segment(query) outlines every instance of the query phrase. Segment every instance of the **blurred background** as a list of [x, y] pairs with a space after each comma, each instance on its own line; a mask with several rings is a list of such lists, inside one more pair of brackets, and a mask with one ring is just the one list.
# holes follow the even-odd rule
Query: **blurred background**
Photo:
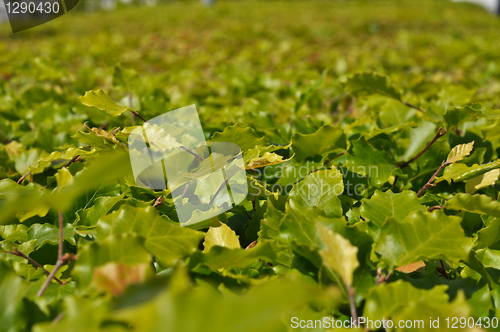
[[[408, 1], [404, 0], [289, 1], [218, 1], [211, 6], [199, 1], [170, 1], [148, 0], [112, 1], [82, 0], [75, 9], [51, 22], [16, 34], [11, 32], [8, 22], [0, 23], [0, 110], [11, 110], [13, 103], [31, 111], [72, 107], [75, 114], [74, 123], [66, 123], [68, 130], [80, 129], [84, 119], [96, 124], [107, 119], [74, 102], [75, 98], [92, 89], [108, 90], [113, 98], [125, 104], [131, 95], [133, 107], [150, 117], [170, 109], [196, 104], [204, 119], [215, 127], [224, 126], [239, 122], [265, 129], [268, 121], [288, 122], [291, 118], [317, 114], [326, 123], [336, 123], [332, 113], [348, 109], [351, 101], [343, 93], [338, 80], [352, 73], [369, 70], [388, 75], [396, 85], [405, 91], [411, 91], [410, 99], [426, 108], [443, 107], [477, 101], [497, 108], [500, 94], [499, 34], [500, 21], [496, 15], [479, 4], [441, 0]], [[291, 112], [300, 96], [311, 90], [326, 72], [320, 89], [314, 89], [295, 115]], [[118, 70], [128, 76], [125, 83], [114, 78]], [[245, 116], [253, 111], [266, 113], [262, 118]], [[276, 137], [274, 142], [288, 142], [286, 137]], [[300, 128], [305, 133], [310, 128]]]

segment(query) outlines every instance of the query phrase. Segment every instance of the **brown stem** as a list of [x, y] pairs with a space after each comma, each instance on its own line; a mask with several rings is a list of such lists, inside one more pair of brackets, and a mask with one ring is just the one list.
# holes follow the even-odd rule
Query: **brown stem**
[[428, 208], [428, 212], [431, 212], [435, 210], [440, 210], [446, 208], [443, 206], [438, 206], [440, 205], [436, 206], [435, 206]]
[[353, 321], [354, 326], [356, 326], [358, 321], [358, 318], [356, 310], [356, 306], [354, 301], [355, 289], [350, 286], [348, 286], [348, 291], [350, 307], [351, 314]]
[[37, 294], [38, 297], [41, 297], [50, 283], [51, 279], [56, 277], [55, 276], [55, 275], [60, 268], [66, 264], [67, 264], [76, 259], [77, 257], [76, 255], [66, 254], [65, 254], [60, 258], [62, 259], [58, 259], [54, 268], [45, 281], [41, 288]]
[[66, 167], [66, 168], [70, 166], [73, 163], [81, 160], [80, 155], [77, 155], [73, 157], [64, 167]]
[[447, 280], [451, 280], [450, 279], [448, 275], [444, 266], [444, 264], [443, 260], [440, 260], [441, 266], [441, 268], [437, 267], [437, 269]]
[[63, 255], [63, 243], [64, 239], [63, 228], [63, 215], [61, 210], [59, 210], [58, 215], [59, 233], [58, 253], [58, 260], [62, 260], [61, 259]]
[[345, 154], [347, 152], [342, 152], [344, 153], [341, 153], [328, 160], [323, 163], [323, 165], [325, 165], [332, 161], [333, 160]]
[[444, 167], [448, 165], [448, 163], [444, 162], [443, 162], [436, 172], [435, 172], [429, 180], [420, 190], [417, 194], [417, 198], [418, 197], [426, 190], [433, 185], [432, 183], [437, 175]]
[[45, 281], [38, 293], [36, 296], [41, 297], [50, 283], [51, 279], [55, 278], [55, 275], [60, 268], [64, 265], [76, 259], [77, 256], [66, 253], [67, 254], [63, 254], [63, 243], [64, 239], [63, 228], [63, 216], [62, 211], [59, 210], [58, 215], [59, 233], [58, 254], [58, 258], [56, 264], [54, 268]]
[[[46, 269], [40, 264], [25, 254], [20, 251], [16, 248], [14, 248], [14, 251], [10, 251], [6, 250], [5, 252], [13, 255], [27, 259], [28, 261], [37, 267], [43, 270], [46, 274], [50, 275], [50, 272]], [[60, 284], [64, 284], [61, 280], [56, 277], [53, 278]]]
[[440, 127], [437, 132], [435, 136], [427, 145], [427, 146], [414, 157], [408, 161], [398, 167], [401, 168], [401, 169], [407, 167], [409, 164], [417, 159], [435, 143], [435, 141], [447, 133], [447, 130], [443, 129], [445, 128]]
[[133, 110], [131, 110], [132, 115], [133, 114], [144, 122], [149, 122], [141, 116], [137, 111]]
[[403, 101], [402, 103], [407, 106], [411, 108], [415, 109], [421, 112], [425, 112], [422, 109], [414, 105], [409, 103], [410, 102]]
[[211, 205], [224, 186], [226, 186], [226, 185], [231, 178], [234, 174], [229, 177], [221, 184], [216, 192], [212, 198], [209, 203], [209, 205]]
[[159, 206], [164, 200], [166, 198], [162, 195], [163, 196], [159, 196], [155, 202], [153, 206], [155, 207]]
[[21, 184], [24, 180], [30, 173], [30, 171], [29, 171], [21, 177], [17, 182], [17, 184]]

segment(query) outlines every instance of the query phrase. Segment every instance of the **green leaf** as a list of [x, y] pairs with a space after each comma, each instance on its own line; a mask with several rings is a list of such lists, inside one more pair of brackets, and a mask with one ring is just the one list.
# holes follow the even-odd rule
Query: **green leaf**
[[341, 195], [344, 189], [342, 178], [342, 174], [337, 169], [333, 168], [332, 170], [321, 170], [311, 173], [301, 181], [294, 185], [289, 195], [292, 198], [299, 204], [303, 206], [314, 206], [318, 207], [324, 211], [327, 217], [341, 217], [342, 213], [342, 207], [340, 201], [337, 196]]
[[113, 116], [118, 116], [128, 110], [133, 111], [129, 107], [125, 106], [120, 106], [113, 101], [109, 96], [108, 93], [101, 90], [93, 90], [85, 92], [85, 95], [78, 98], [81, 103], [87, 106], [92, 106], [104, 111]]
[[[398, 280], [388, 284], [382, 284], [374, 288], [367, 299], [364, 307], [363, 316], [375, 320], [390, 319], [395, 323], [400, 320], [412, 320], [413, 324], [420, 324], [419, 330], [429, 330], [433, 329], [429, 325], [429, 316], [433, 319], [440, 318], [439, 328], [443, 328], [444, 320], [449, 317], [468, 317], [470, 312], [470, 308], [466, 303], [464, 294], [460, 291], [452, 303], [449, 300], [449, 296], [446, 292], [448, 287], [444, 285], [440, 285], [436, 286], [431, 289], [419, 289], [414, 287], [409, 283], [402, 280]], [[416, 323], [415, 320], [420, 320], [420, 322]]]
[[[306, 135], [299, 133], [294, 134], [291, 141], [293, 150], [295, 154], [294, 160], [301, 162], [318, 155], [325, 157], [334, 152], [339, 153], [345, 151], [346, 147], [346, 138], [342, 128], [329, 125], [324, 125], [315, 132], [316, 133]], [[317, 142], [323, 142], [320, 144]]]
[[323, 264], [337, 272], [340, 276], [345, 285], [350, 286], [353, 282], [353, 273], [359, 265], [358, 259], [357, 258], [358, 248], [354, 246], [346, 239], [339, 234], [331, 231], [320, 224], [317, 224], [318, 232], [325, 248], [318, 251], [323, 261]]
[[24, 309], [23, 298], [28, 284], [20, 277], [5, 263], [0, 261], [0, 297], [3, 301], [0, 301], [0, 326], [2, 327], [2, 331], [11, 332], [20, 331], [26, 329], [26, 321], [24, 318]]
[[488, 225], [477, 232], [477, 242], [475, 248], [479, 249], [484, 248], [488, 248], [499, 241], [500, 241], [500, 219], [494, 218]]
[[[59, 241], [59, 228], [51, 224], [40, 224], [36, 223], [31, 226], [28, 230], [28, 240], [36, 240], [36, 247], [40, 247], [47, 243], [50, 244], [57, 245]], [[75, 231], [73, 225], [68, 223], [64, 226], [63, 231], [63, 239], [72, 245], [76, 245], [75, 238]]]
[[463, 107], [457, 107], [448, 109], [446, 113], [443, 117], [448, 128], [449, 127], [456, 127], [461, 124], [468, 121], [473, 121], [479, 118], [483, 117], [483, 113], [475, 109], [470, 106]]
[[144, 248], [143, 241], [137, 235], [131, 234], [112, 234], [105, 238], [90, 242], [80, 242], [78, 250], [78, 259], [74, 267], [72, 274], [76, 282], [78, 287], [85, 288], [91, 284], [93, 277], [93, 271], [96, 266], [100, 266], [110, 262], [115, 262], [128, 264], [132, 265], [136, 264], [147, 263], [151, 262], [151, 257]]
[[243, 152], [250, 149], [254, 148], [259, 145], [268, 145], [268, 141], [257, 134], [254, 129], [248, 127], [244, 128], [238, 126], [238, 125], [234, 125], [226, 128], [221, 132], [215, 132], [209, 141], [216, 142], [229, 142], [237, 144]]
[[472, 194], [477, 190], [487, 187], [496, 183], [498, 180], [500, 173], [500, 169], [495, 169], [473, 178], [466, 181], [466, 192]]
[[479, 261], [487, 268], [493, 268], [499, 270], [500, 270], [500, 250], [496, 250], [485, 248], [486, 249], [481, 249], [476, 251]]
[[368, 177], [371, 185], [374, 186], [379, 186], [385, 183], [391, 175], [392, 171], [396, 168], [394, 163], [391, 159], [386, 151], [378, 149], [361, 137], [357, 140], [351, 142], [353, 147], [346, 153], [346, 166], [351, 168], [350, 170], [355, 173]]
[[465, 181], [481, 175], [492, 170], [500, 168], [500, 159], [486, 164], [481, 165], [475, 164], [469, 168], [466, 164], [459, 163], [453, 164], [446, 167], [443, 173], [443, 177], [437, 178], [436, 182], [440, 182], [444, 179], [451, 183], [451, 179], [456, 182]]
[[446, 163], [449, 164], [454, 163], [461, 160], [465, 157], [469, 155], [473, 148], [474, 142], [473, 140], [472, 142], [465, 144], [461, 144], [454, 147], [449, 154], [447, 158]]
[[15, 224], [17, 225], [10, 225], [0, 226], [0, 237], [7, 241], [9, 241], [16, 242], [14, 241], [23, 242], [28, 241], [28, 227], [24, 225], [20, 224]]
[[381, 254], [381, 258], [391, 267], [402, 266], [422, 260], [444, 259], [456, 262], [467, 258], [469, 253], [472, 248], [472, 242], [470, 238], [465, 237], [464, 231], [461, 227], [461, 219], [453, 216], [446, 216], [443, 211], [425, 212], [418, 211], [412, 212], [402, 221], [397, 221], [392, 218], [388, 219], [382, 228], [379, 240], [375, 248], [376, 251]]
[[384, 193], [377, 190], [369, 199], [363, 199], [360, 209], [361, 216], [366, 219], [374, 223], [376, 226], [381, 227], [388, 218], [393, 218], [395, 221], [400, 222], [408, 216], [410, 212], [417, 211], [425, 211], [425, 207], [420, 204], [416, 195], [415, 192], [407, 190], [400, 193], [394, 193], [390, 190]]
[[216, 246], [232, 249], [240, 248], [240, 243], [234, 231], [229, 227], [225, 224], [219, 222], [219, 226], [214, 227], [210, 227], [206, 234], [204, 243], [204, 251], [207, 252], [213, 247]]
[[462, 193], [458, 193], [449, 201], [445, 202], [444, 207], [450, 209], [466, 211], [473, 213], [490, 215], [495, 217], [500, 218], [500, 202], [492, 200], [491, 198], [485, 195], [479, 194], [471, 195]]
[[399, 91], [392, 85], [388, 77], [384, 76], [371, 72], [364, 72], [362, 73], [358, 73], [348, 77], [346, 81], [342, 83], [345, 91], [347, 91], [357, 97], [365, 97], [370, 95], [377, 94], [399, 100], [401, 100], [401, 95]]
[[196, 251], [201, 240], [204, 236], [204, 233], [187, 228], [168, 222], [159, 216], [153, 207], [141, 208], [136, 208], [126, 204], [121, 206], [118, 210], [101, 218], [98, 223], [104, 223], [110, 225], [113, 234], [131, 233], [135, 233], [144, 238], [144, 247], [162, 263], [166, 266], [171, 266], [179, 259], [192, 255]]

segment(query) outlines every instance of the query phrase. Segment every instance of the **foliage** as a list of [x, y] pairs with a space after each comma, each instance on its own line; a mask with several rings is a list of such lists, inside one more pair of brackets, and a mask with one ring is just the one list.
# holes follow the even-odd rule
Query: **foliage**
[[[209, 9], [191, 2], [175, 2], [152, 8], [121, 8], [113, 12], [71, 13], [40, 27], [12, 35], [7, 26], [0, 26], [0, 325], [2, 331], [290, 331], [293, 316], [306, 321], [330, 317], [343, 322], [360, 315], [372, 319], [420, 319], [456, 317], [500, 318], [500, 204], [497, 187], [500, 165], [500, 69], [498, 62], [500, 21], [472, 5], [439, 1], [400, 1], [396, 2], [342, 1], [336, 2], [221, 2]], [[241, 204], [219, 217], [181, 228], [169, 190], [155, 191], [137, 186], [132, 175], [126, 138], [144, 120], [193, 103], [197, 105], [205, 136], [211, 142], [232, 142], [241, 146], [250, 192]], [[145, 125], [152, 142], [169, 134]], [[211, 154], [216, 163], [226, 164], [224, 155]], [[172, 139], [161, 150], [181, 146]]]

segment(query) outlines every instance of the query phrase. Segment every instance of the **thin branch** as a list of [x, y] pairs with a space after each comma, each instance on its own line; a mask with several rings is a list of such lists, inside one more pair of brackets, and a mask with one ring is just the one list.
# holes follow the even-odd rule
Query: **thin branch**
[[228, 182], [234, 174], [229, 177], [221, 184], [216, 192], [212, 198], [209, 203], [209, 205], [211, 205], [215, 199], [222, 189], [224, 187], [225, 187]]
[[435, 210], [440, 210], [446, 208], [443, 206], [437, 205], [439, 206], [435, 206], [428, 208], [428, 212], [431, 212]]
[[407, 106], [411, 108], [415, 109], [421, 112], [425, 112], [422, 109], [414, 105], [409, 103], [410, 102], [403, 101], [402, 103]]
[[52, 270], [36, 296], [41, 297], [50, 283], [50, 282], [55, 276], [55, 275], [62, 266], [69, 263], [77, 258], [78, 256], [67, 253], [63, 255], [63, 243], [64, 239], [63, 228], [63, 216], [62, 211], [59, 211], [58, 214], [59, 233], [58, 254], [58, 258], [55, 266], [53, 270]]
[[144, 122], [149, 122], [141, 116], [138, 112], [134, 110], [130, 110], [130, 112], [140, 119]]
[[495, 181], [494, 190], [495, 188], [495, 200], [499, 201], [498, 200], [498, 181]]
[[158, 197], [155, 202], [153, 206], [155, 207], [159, 206], [164, 200], [166, 198], [162, 195]]
[[423, 192], [429, 188], [430, 187], [435, 185], [432, 183], [437, 175], [443, 168], [449, 164], [450, 163], [444, 162], [443, 162], [436, 172], [435, 172], [429, 180], [420, 190], [417, 194], [417, 197], [419, 197]]
[[388, 275], [384, 276], [382, 273], [382, 268], [379, 267], [377, 270], [377, 274], [376, 283], [377, 286], [381, 284], [381, 283], [385, 283], [389, 279], [392, 274], [392, 272], [391, 271], [386, 274]]
[[180, 148], [186, 151], [194, 156], [200, 160], [203, 161], [204, 159], [195, 153], [186, 148], [185, 146], [181, 145]]
[[76, 259], [78, 259], [76, 255], [69, 254], [67, 253], [63, 255], [61, 259], [58, 259], [54, 268], [45, 281], [41, 288], [37, 294], [38, 297], [41, 297], [50, 283], [51, 279], [55, 277], [55, 275], [62, 266], [71, 262]]
[[66, 167], [66, 168], [70, 166], [73, 163], [79, 161], [81, 161], [80, 155], [77, 155], [73, 157], [64, 167]]
[[350, 286], [348, 286], [348, 291], [350, 307], [351, 314], [353, 321], [353, 325], [356, 326], [357, 326], [358, 318], [358, 314], [357, 316], [355, 301], [354, 302], [355, 289]]
[[250, 249], [256, 246], [257, 244], [257, 240], [256, 240], [252, 242], [244, 249], [246, 250]]
[[[14, 249], [14, 251], [10, 251], [6, 250], [3, 252], [27, 259], [30, 263], [34, 265], [38, 268], [42, 269], [46, 274], [50, 275], [50, 272], [40, 264], [25, 254], [20, 251], [16, 248], [12, 248]], [[64, 284], [61, 280], [56, 277], [53, 278], [60, 284]]]
[[344, 153], [341, 153], [328, 160], [323, 163], [323, 165], [325, 165], [332, 161], [333, 160], [345, 154], [347, 152], [342, 152]]
[[408, 161], [398, 167], [401, 168], [401, 169], [407, 167], [409, 164], [417, 159], [431, 147], [435, 142], [438, 139], [447, 133], [447, 130], [442, 127], [440, 127], [437, 132], [435, 136], [427, 145], [427, 146], [414, 157]]
[[436, 268], [438, 271], [439, 272], [448, 280], [450, 280], [450, 277], [449, 277], [445, 268], [443, 260], [440, 260], [441, 266], [442, 267], [436, 267]]
[[64, 239], [63, 228], [63, 215], [61, 210], [59, 210], [58, 214], [59, 232], [58, 254], [58, 260], [62, 260], [61, 259], [63, 255], [63, 243]]
[[21, 184], [30, 173], [30, 171], [29, 171], [21, 177], [17, 182], [17, 184]]

